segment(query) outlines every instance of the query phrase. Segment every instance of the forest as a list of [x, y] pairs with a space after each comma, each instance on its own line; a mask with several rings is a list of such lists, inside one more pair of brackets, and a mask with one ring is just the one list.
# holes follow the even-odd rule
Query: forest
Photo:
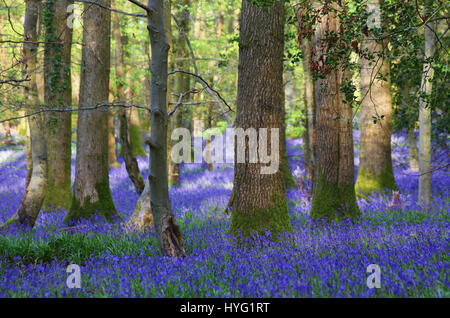
[[450, 205], [449, 96], [450, 4], [446, 0], [63, 0], [0, 0], [0, 298], [113, 298], [367, 298], [450, 298]]

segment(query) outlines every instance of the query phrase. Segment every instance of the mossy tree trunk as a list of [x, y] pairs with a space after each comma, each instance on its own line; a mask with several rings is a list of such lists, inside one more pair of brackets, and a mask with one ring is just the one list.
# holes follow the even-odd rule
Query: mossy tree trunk
[[[436, 41], [435, 22], [428, 22], [424, 27], [425, 36], [424, 61], [419, 102], [419, 191], [418, 202], [428, 205], [432, 203], [431, 180], [431, 108], [430, 101], [432, 89], [432, 84], [434, 73], [432, 62], [435, 52]], [[432, 5], [434, 1], [428, 0], [424, 4], [424, 19], [427, 19], [429, 15], [433, 13]]]
[[[121, 109], [118, 114], [119, 120], [119, 136], [121, 147], [121, 153], [123, 157], [128, 175], [135, 187], [137, 192], [140, 194], [143, 192], [145, 184], [142, 175], [141, 175], [136, 157], [133, 153], [130, 138], [129, 134], [131, 131], [129, 127], [129, 123], [125, 109]], [[120, 101], [124, 101], [123, 80], [124, 82], [125, 76], [124, 53], [121, 32], [120, 18], [118, 13], [114, 12], [112, 14], [112, 33], [115, 44], [115, 58], [116, 92], [117, 99]], [[115, 9], [115, 5], [113, 3], [111, 7]]]
[[[360, 71], [362, 100], [361, 113], [361, 136], [359, 161], [360, 161], [356, 187], [357, 192], [369, 194], [374, 191], [384, 191], [388, 189], [392, 190], [396, 189], [391, 156], [392, 99], [390, 78], [389, 61], [383, 56], [387, 45], [387, 40], [380, 41], [372, 39], [377, 36], [371, 33], [361, 41], [361, 51], [373, 56], [375, 60], [360, 57]], [[368, 20], [368, 25], [370, 29], [382, 28], [380, 0], [370, 0], [367, 5], [366, 9], [369, 15]]]
[[[25, 194], [20, 205], [12, 217], [1, 227], [17, 222], [26, 226], [33, 227], [38, 216], [44, 200], [47, 188], [47, 155], [46, 142], [45, 117], [42, 113], [28, 117], [31, 140], [32, 164], [32, 171], [29, 183], [27, 184]], [[24, 24], [24, 67], [24, 78], [29, 77], [30, 81], [24, 82], [24, 91], [25, 103], [28, 107], [27, 114], [31, 114], [37, 110], [32, 106], [39, 104], [38, 94], [36, 80], [36, 72], [37, 60], [36, 55], [38, 47], [36, 43], [37, 39], [37, 24], [40, 1], [34, 0], [27, 0]]]
[[[283, 81], [284, 23], [284, 1], [276, 2], [268, 8], [262, 8], [243, 0], [240, 21], [238, 84], [236, 126], [245, 130], [249, 128], [267, 128], [269, 132], [273, 128], [278, 129], [281, 137], [283, 126], [284, 92]], [[281, 232], [290, 231], [291, 227], [287, 208], [285, 175], [281, 167], [282, 161], [282, 138], [277, 138], [278, 146], [279, 169], [274, 174], [261, 174], [261, 168], [266, 165], [259, 163], [249, 163], [249, 144], [245, 143], [246, 163], [237, 163], [235, 152], [234, 183], [230, 232], [234, 234], [241, 232], [245, 237], [254, 233], [263, 234], [266, 230], [270, 230], [274, 238]], [[267, 134], [267, 145], [271, 150], [271, 133]]]
[[[85, 109], [108, 101], [110, 62], [110, 33], [111, 11], [103, 9], [99, 6], [85, 3], [84, 7], [83, 22], [83, 41], [81, 71], [81, 79], [79, 112], [77, 126], [77, 140], [76, 171], [72, 203], [69, 211], [65, 219], [65, 223], [71, 223], [82, 217], [87, 219], [97, 213], [110, 220], [117, 214], [111, 195], [109, 183], [108, 136], [108, 112], [101, 109]], [[110, 7], [110, 0], [100, 0], [96, 1], [103, 6]]]
[[155, 231], [160, 250], [169, 257], [182, 257], [186, 255], [183, 239], [180, 229], [177, 223], [171, 207], [168, 188], [167, 147], [168, 116], [167, 109], [168, 56], [168, 54], [170, 48], [166, 38], [165, 27], [164, 0], [149, 0], [147, 13], [148, 17], [148, 28], [151, 45], [151, 53], [152, 57], [151, 66], [151, 134], [149, 142], [150, 146], [150, 169], [149, 180], [151, 204], [151, 208], [154, 218]]
[[354, 160], [352, 126], [352, 110], [348, 104], [342, 103], [345, 98], [340, 89], [343, 82], [350, 80], [349, 72], [341, 69], [338, 65], [334, 69], [322, 63], [323, 57], [328, 51], [329, 43], [325, 43], [326, 34], [330, 32], [339, 33], [340, 23], [337, 15], [342, 8], [333, 2], [332, 7], [317, 25], [313, 37], [312, 44], [314, 51], [311, 61], [324, 68], [323, 77], [315, 80], [314, 85], [316, 112], [316, 168], [311, 213], [312, 219], [334, 219], [355, 218], [361, 214], [356, 203], [356, 197], [354, 185]]
[[[74, 2], [69, 0], [56, 1], [52, 0], [46, 0], [43, 4], [42, 14], [45, 33], [44, 72], [44, 88], [45, 104], [50, 108], [65, 109], [71, 107], [72, 101], [71, 70], [71, 52], [72, 28], [67, 27], [67, 19], [70, 14], [66, 8]], [[44, 208], [59, 207], [69, 208], [72, 193], [71, 186], [71, 138], [72, 132], [71, 111], [65, 112], [47, 112], [47, 126], [48, 178], [48, 189], [44, 203]]]

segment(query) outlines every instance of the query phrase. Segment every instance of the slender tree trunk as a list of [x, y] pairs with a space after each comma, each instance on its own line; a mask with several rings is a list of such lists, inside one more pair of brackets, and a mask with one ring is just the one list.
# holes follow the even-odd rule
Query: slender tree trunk
[[413, 171], [419, 171], [419, 156], [417, 146], [417, 139], [416, 134], [414, 128], [408, 128], [407, 132], [407, 136], [409, 155], [409, 162], [410, 170]]
[[26, 182], [26, 187], [28, 187], [32, 174], [32, 156], [31, 141], [31, 137], [29, 120], [30, 119], [26, 118], [26, 137], [25, 141], [26, 147], [26, 163], [27, 167]]
[[[361, 42], [361, 51], [374, 56], [375, 61], [360, 57], [361, 89], [362, 96], [361, 121], [360, 161], [356, 188], [357, 192], [368, 193], [375, 191], [383, 191], [387, 189], [394, 190], [396, 188], [391, 156], [392, 99], [389, 66], [389, 61], [382, 56], [387, 45], [387, 40], [379, 41], [368, 38], [376, 36], [371, 34]], [[370, 0], [366, 9], [369, 14], [368, 23], [370, 28], [378, 28], [382, 27], [381, 16], [380, 0]]]
[[[311, 60], [312, 50], [311, 41], [309, 38], [309, 34], [311, 30], [305, 29], [303, 18], [303, 13], [311, 11], [311, 5], [309, 1], [297, 10], [297, 18], [298, 22], [297, 26], [299, 46], [303, 56], [302, 62], [304, 78], [304, 94], [303, 94], [305, 109], [305, 129], [303, 139], [304, 143], [303, 150], [307, 175], [313, 186], [315, 182], [314, 174], [315, 172], [315, 151], [316, 129], [315, 119], [316, 115], [314, 95], [314, 84], [311, 66]], [[309, 198], [314, 189], [308, 189], [308, 200]]]
[[[111, 109], [108, 113], [108, 141], [109, 157], [108, 155], [109, 161], [109, 167], [112, 168], [116, 167], [120, 167], [120, 165], [118, 161], [117, 160], [116, 145], [115, 132], [115, 127], [114, 114]], [[114, 95], [113, 90], [112, 83], [110, 80], [109, 87], [109, 100], [110, 102], [114, 101]]]
[[[27, 185], [25, 194], [20, 205], [13, 216], [2, 227], [16, 222], [33, 228], [44, 200], [47, 188], [47, 157], [45, 123], [44, 115], [41, 113], [29, 117], [29, 123], [31, 139], [32, 164], [33, 168], [30, 180]], [[26, 8], [24, 26], [24, 77], [29, 76], [31, 80], [24, 83], [25, 104], [27, 105], [27, 114], [32, 114], [36, 109], [32, 106], [39, 104], [36, 80], [36, 71], [37, 59], [36, 57], [38, 45], [32, 42], [37, 41], [37, 24], [40, 1], [34, 0], [26, 0]]]
[[[81, 218], [88, 218], [98, 213], [110, 221], [117, 213], [112, 198], [109, 183], [108, 136], [108, 113], [101, 109], [89, 110], [83, 108], [92, 107], [108, 100], [110, 61], [110, 31], [111, 11], [103, 9], [99, 6], [85, 3], [84, 7], [83, 22], [83, 41], [81, 71], [80, 100], [77, 128], [77, 142], [76, 171], [72, 203], [69, 211], [65, 219], [65, 223], [71, 223]], [[96, 2], [103, 6], [110, 6], [110, 0], [97, 0]]]
[[310, 180], [314, 185], [315, 157], [315, 138], [316, 134], [315, 115], [314, 87], [314, 83], [310, 66], [311, 58], [311, 44], [309, 40], [303, 39], [301, 48], [303, 52], [304, 60], [303, 58], [304, 78], [304, 98], [306, 113], [306, 120], [307, 142], [306, 147], [309, 154], [308, 159], [306, 162], [307, 168], [307, 172]]
[[267, 144], [270, 149], [276, 149], [272, 143], [273, 129], [278, 129], [279, 136], [277, 140], [279, 169], [273, 174], [262, 174], [261, 169], [266, 164], [249, 162], [249, 143], [245, 143], [246, 163], [238, 163], [235, 156], [234, 185], [234, 193], [230, 232], [234, 234], [240, 232], [245, 236], [270, 230], [275, 239], [278, 233], [291, 230], [287, 206], [285, 176], [282, 169], [282, 146], [284, 99], [283, 73], [284, 31], [284, 1], [276, 2], [268, 8], [262, 8], [243, 0], [240, 21], [238, 84], [236, 127], [244, 129], [253, 128], [257, 130], [261, 128], [266, 128], [271, 132], [267, 134]]
[[[139, 170], [137, 159], [133, 154], [129, 133], [131, 133], [129, 126], [129, 122], [127, 118], [126, 109], [119, 110], [119, 136], [121, 147], [121, 152], [124, 159], [127, 172], [136, 189], [139, 194], [143, 192], [145, 184], [142, 176]], [[118, 13], [112, 12], [112, 18], [113, 22], [112, 27], [112, 31], [115, 42], [115, 53], [116, 61], [115, 65], [116, 79], [116, 94], [119, 101], [123, 101], [125, 96], [123, 90], [123, 81], [125, 78], [124, 56], [123, 45], [120, 27], [120, 19]], [[111, 7], [115, 9], [115, 5], [113, 3]]]
[[[293, 188], [297, 186], [297, 184], [295, 181], [289, 166], [287, 154], [286, 135], [286, 126], [285, 109], [283, 106], [282, 113], [282, 117], [281, 140], [281, 155], [282, 153], [281, 162], [281, 169], [282, 169], [287, 187], [292, 189]], [[284, 89], [283, 91], [283, 101], [284, 99]]]
[[354, 185], [354, 168], [352, 122], [352, 110], [348, 104], [343, 103], [344, 97], [340, 89], [342, 82], [350, 80], [349, 72], [340, 68], [334, 69], [323, 63], [324, 57], [327, 53], [331, 44], [324, 41], [327, 33], [332, 31], [338, 33], [340, 29], [340, 22], [337, 15], [342, 8], [333, 3], [328, 13], [322, 16], [321, 20], [315, 28], [312, 45], [314, 49], [313, 62], [323, 69], [324, 77], [315, 80], [314, 87], [316, 110], [316, 163], [315, 182], [312, 202], [311, 215], [313, 219], [325, 218], [332, 219], [354, 218], [361, 214], [356, 203], [356, 197]]
[[170, 48], [168, 44], [165, 32], [165, 24], [163, 0], [148, 0], [148, 7], [152, 9], [147, 12], [148, 16], [148, 28], [151, 45], [152, 58], [151, 67], [151, 125], [150, 148], [150, 170], [149, 179], [151, 203], [151, 208], [154, 218], [155, 232], [161, 251], [170, 257], [181, 257], [186, 256], [183, 239], [171, 207], [168, 189], [167, 148], [167, 125], [168, 119], [167, 108], [167, 104], [168, 54]]
[[[434, 75], [434, 71], [431, 60], [434, 58], [436, 42], [435, 27], [435, 22], [429, 22], [424, 26], [425, 38], [425, 50], [423, 70], [419, 100], [419, 191], [418, 202], [428, 205], [432, 203], [431, 180], [431, 106], [429, 102], [432, 90], [432, 83]], [[432, 5], [433, 1], [427, 0], [424, 4], [424, 20], [432, 13]]]
[[[45, 104], [51, 108], [66, 109], [71, 108], [72, 100], [71, 71], [71, 52], [72, 28], [67, 27], [67, 19], [71, 13], [66, 11], [68, 6], [74, 3], [70, 0], [64, 0], [60, 1], [46, 0], [43, 5], [43, 20], [45, 31], [44, 82], [45, 98]], [[48, 188], [43, 208], [58, 207], [69, 208], [72, 194], [71, 185], [71, 148], [72, 132], [71, 111], [65, 112], [47, 112], [47, 124], [48, 128], [47, 135], [48, 169]]]

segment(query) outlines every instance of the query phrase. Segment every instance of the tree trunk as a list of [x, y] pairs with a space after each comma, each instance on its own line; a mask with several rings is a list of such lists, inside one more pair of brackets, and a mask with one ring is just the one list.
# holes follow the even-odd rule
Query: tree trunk
[[[135, 107], [131, 107], [126, 111], [128, 123], [128, 140], [133, 157], [141, 156], [145, 158], [146, 154], [142, 141], [140, 123], [138, 109]], [[128, 66], [127, 68], [123, 62], [124, 68], [124, 76], [118, 79], [127, 81], [127, 87], [123, 94], [128, 103], [132, 104], [134, 101], [134, 87], [132, 75], [132, 65], [134, 58], [129, 50], [129, 46], [123, 44], [129, 43], [129, 35], [125, 32], [121, 32], [119, 18], [112, 17], [118, 21], [114, 22], [117, 25], [114, 32], [119, 32], [119, 35], [124, 38], [122, 40], [122, 53], [123, 51], [122, 63], [124, 58], [127, 62]], [[115, 17], [119, 15], [114, 12]]]
[[126, 167], [128, 174], [135, 187], [139, 195], [144, 191], [145, 184], [142, 176], [139, 170], [138, 163], [136, 159], [132, 154], [131, 146], [127, 138], [128, 134], [128, 123], [125, 110], [119, 113], [120, 131], [119, 135], [120, 137], [120, 142], [122, 146], [122, 151]]
[[282, 162], [282, 141], [284, 100], [283, 73], [284, 29], [284, 1], [276, 2], [268, 8], [262, 8], [243, 0], [240, 21], [238, 84], [236, 128], [249, 129], [267, 128], [271, 132], [267, 134], [267, 147], [273, 150], [272, 139], [273, 129], [278, 129], [279, 134], [278, 143], [278, 157], [279, 169], [273, 174], [263, 174], [260, 169], [267, 164], [249, 162], [249, 143], [245, 143], [246, 163], [237, 163], [237, 143], [235, 147], [234, 193], [230, 232], [234, 234], [241, 232], [245, 237], [254, 233], [263, 234], [267, 229], [271, 232], [274, 239], [279, 233], [291, 230], [287, 206], [285, 177], [281, 166]]
[[[315, 152], [316, 128], [315, 119], [316, 115], [314, 95], [314, 84], [311, 66], [311, 60], [312, 50], [311, 41], [309, 37], [311, 30], [305, 28], [304, 19], [303, 15], [307, 12], [311, 12], [311, 5], [308, 0], [304, 5], [298, 8], [297, 15], [297, 26], [299, 46], [303, 56], [302, 60], [304, 79], [304, 94], [303, 94], [305, 109], [305, 129], [303, 139], [303, 151], [308, 178], [313, 186], [315, 182], [314, 174], [315, 172]], [[308, 200], [314, 189], [308, 189]]]
[[[112, 168], [116, 167], [120, 167], [120, 163], [117, 160], [116, 146], [115, 131], [115, 127], [114, 114], [112, 110], [111, 109], [108, 113], [108, 142], [109, 156], [108, 154], [109, 162], [109, 167]], [[110, 102], [114, 101], [114, 95], [113, 90], [112, 83], [110, 80], [109, 87], [109, 100]]]
[[[29, 123], [31, 139], [32, 165], [33, 168], [30, 180], [26, 188], [25, 194], [20, 205], [13, 216], [1, 227], [4, 227], [16, 222], [33, 228], [44, 200], [47, 188], [47, 157], [45, 124], [44, 115], [41, 113], [29, 117]], [[36, 56], [38, 45], [32, 42], [37, 41], [37, 31], [36, 31], [40, 1], [34, 0], [27, 0], [24, 24], [24, 60], [24, 77], [30, 76], [30, 81], [24, 82], [24, 92], [28, 115], [36, 111], [35, 105], [39, 104], [36, 80], [36, 72], [37, 60]]]
[[315, 182], [312, 202], [311, 215], [313, 219], [325, 218], [329, 220], [334, 219], [354, 218], [361, 214], [357, 205], [354, 184], [354, 168], [352, 122], [352, 110], [348, 104], [343, 103], [344, 97], [340, 89], [342, 82], [350, 80], [349, 72], [338, 67], [334, 69], [323, 62], [331, 44], [325, 41], [326, 33], [331, 32], [339, 33], [340, 23], [337, 15], [342, 8], [333, 3], [329, 11], [322, 17], [315, 30], [312, 45], [315, 51], [311, 61], [322, 68], [323, 78], [315, 79], [314, 87], [316, 110], [316, 163]]
[[[142, 176], [139, 170], [137, 159], [133, 154], [129, 133], [130, 132], [129, 123], [125, 109], [121, 109], [119, 112], [119, 136], [121, 147], [121, 152], [124, 159], [127, 172], [139, 195], [143, 192], [145, 184]], [[124, 101], [123, 82], [125, 78], [124, 53], [120, 27], [120, 19], [118, 13], [114, 12], [113, 11], [112, 16], [113, 21], [112, 28], [113, 37], [115, 41], [115, 53], [116, 61], [115, 65], [116, 77], [116, 94], [119, 101]], [[111, 7], [115, 9], [115, 5], [113, 3]]]
[[[384, 191], [388, 189], [392, 190], [396, 189], [391, 156], [392, 103], [389, 62], [386, 58], [377, 56], [380, 54], [384, 54], [384, 50], [387, 44], [387, 40], [379, 41], [368, 38], [376, 36], [371, 34], [361, 42], [361, 51], [374, 56], [375, 62], [363, 57], [360, 58], [361, 89], [362, 98], [361, 115], [361, 134], [358, 176], [356, 184], [356, 191], [367, 194], [376, 191]], [[381, 15], [380, 0], [371, 0], [367, 5], [367, 11], [370, 15], [368, 19], [369, 28], [382, 28]]]
[[27, 168], [26, 181], [26, 185], [24, 186], [28, 187], [29, 184], [31, 179], [32, 173], [32, 166], [33, 168], [32, 159], [31, 136], [29, 118], [26, 118], [26, 137], [25, 141], [26, 147], [26, 162]]
[[143, 191], [139, 197], [137, 204], [132, 214], [130, 221], [131, 224], [138, 226], [139, 229], [144, 230], [152, 226], [153, 224], [153, 216], [151, 208], [150, 191], [150, 185], [148, 179], [147, 180]]
[[409, 162], [410, 170], [413, 171], [419, 171], [419, 156], [417, 146], [417, 139], [414, 128], [408, 128], [407, 132], [407, 136], [409, 155]]
[[[432, 84], [434, 73], [434, 71], [431, 60], [434, 58], [436, 41], [435, 28], [434, 22], [429, 22], [424, 26], [425, 38], [425, 49], [423, 70], [419, 100], [419, 191], [418, 202], [428, 205], [432, 203], [431, 180], [431, 106], [429, 102], [432, 90]], [[424, 4], [424, 20], [432, 13], [432, 5], [433, 1], [427, 0]]]
[[[111, 221], [117, 214], [111, 195], [109, 183], [108, 138], [108, 112], [101, 109], [89, 110], [83, 110], [84, 108], [91, 107], [108, 100], [110, 60], [110, 29], [111, 11], [104, 9], [97, 5], [85, 4], [83, 18], [84, 25], [81, 70], [81, 81], [79, 113], [77, 127], [77, 141], [76, 172], [73, 197], [71, 207], [65, 219], [66, 224], [82, 218], [88, 218], [97, 213]], [[110, 0], [97, 0], [96, 2], [103, 6], [110, 6]]]
[[314, 183], [315, 159], [315, 138], [316, 134], [315, 127], [315, 112], [314, 89], [314, 83], [311, 69], [310, 65], [311, 59], [311, 42], [307, 39], [303, 39], [301, 47], [303, 53], [304, 85], [304, 100], [306, 112], [306, 118], [305, 122], [306, 124], [307, 138], [305, 148], [307, 148], [306, 152], [308, 152], [307, 159], [305, 155], [305, 160], [308, 176], [313, 185]]
[[[67, 27], [67, 19], [71, 13], [66, 11], [68, 6], [74, 3], [70, 0], [64, 0], [60, 1], [46, 0], [43, 5], [43, 22], [45, 30], [44, 81], [45, 103], [49, 108], [70, 109], [72, 102], [71, 69], [71, 52], [72, 28]], [[71, 111], [65, 112], [49, 112], [46, 119], [47, 123], [48, 188], [43, 208], [58, 207], [69, 208], [72, 193], [71, 186], [71, 148], [72, 132]]]
[[148, 0], [148, 6], [151, 10], [147, 11], [148, 17], [148, 28], [151, 45], [152, 58], [151, 65], [151, 125], [150, 148], [150, 169], [149, 179], [151, 203], [151, 208], [154, 218], [155, 231], [159, 246], [162, 252], [171, 257], [181, 257], [186, 256], [183, 239], [171, 207], [168, 188], [167, 151], [167, 125], [168, 121], [167, 104], [168, 54], [170, 48], [167, 42], [165, 31], [165, 24], [163, 0]]

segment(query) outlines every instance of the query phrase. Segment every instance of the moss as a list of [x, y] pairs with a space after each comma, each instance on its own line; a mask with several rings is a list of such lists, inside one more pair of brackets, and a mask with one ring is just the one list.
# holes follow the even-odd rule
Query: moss
[[10, 218], [10, 219], [1, 225], [0, 224], [0, 229], [5, 229], [14, 224], [18, 224], [19, 222], [19, 220], [15, 218]]
[[130, 141], [130, 145], [133, 157], [140, 156], [146, 156], [146, 153], [142, 143], [142, 138], [141, 138], [139, 126], [134, 125], [130, 125], [129, 127]]
[[379, 175], [372, 171], [367, 170], [364, 166], [360, 167], [355, 188], [359, 195], [369, 194], [375, 191], [386, 191], [387, 189], [392, 190], [398, 190], [395, 181], [392, 165], [390, 165], [383, 169]]
[[349, 218], [357, 220], [356, 219], [360, 217], [361, 213], [356, 203], [356, 196], [355, 189], [353, 184], [343, 185], [334, 184], [327, 181], [323, 173], [320, 172], [316, 182], [315, 189], [312, 201], [311, 214], [311, 219], [320, 219], [335, 220], [337, 221]]
[[48, 184], [46, 196], [43, 203], [43, 209], [48, 210], [51, 206], [56, 207], [65, 208], [69, 208], [71, 203], [71, 198], [72, 196], [70, 183], [63, 186], [59, 185], [56, 185], [52, 182]]
[[109, 221], [113, 221], [114, 217], [118, 216], [111, 194], [108, 181], [104, 181], [96, 184], [95, 188], [98, 195], [98, 200], [92, 203], [89, 196], [84, 198], [83, 204], [80, 204], [80, 201], [74, 196], [72, 196], [72, 202], [69, 211], [66, 216], [64, 220], [65, 224], [69, 224], [82, 218], [86, 219], [91, 218], [97, 214], [101, 215], [103, 217]]
[[292, 231], [288, 211], [287, 201], [285, 196], [282, 197], [275, 195], [271, 198], [271, 204], [264, 208], [256, 207], [251, 207], [246, 211], [239, 211], [233, 210], [231, 217], [230, 233], [237, 236], [239, 232], [245, 237], [249, 237], [253, 234], [263, 235], [268, 229], [271, 233], [273, 238], [276, 238], [278, 234], [283, 232]]
[[[49, 172], [48, 178], [48, 182], [47, 187], [46, 196], [43, 203], [43, 210], [47, 209], [51, 206], [65, 208], [69, 208], [71, 203], [72, 190], [71, 189], [71, 156], [68, 155], [64, 163], [65, 177], [66, 177], [63, 184], [56, 184], [53, 176]], [[52, 160], [48, 160], [48, 171], [53, 171], [51, 168]], [[71, 145], [69, 141], [68, 145], [68, 149], [64, 150], [71, 154]]]
[[110, 163], [109, 166], [111, 168], [116, 168], [121, 166], [119, 162], [117, 161]]

